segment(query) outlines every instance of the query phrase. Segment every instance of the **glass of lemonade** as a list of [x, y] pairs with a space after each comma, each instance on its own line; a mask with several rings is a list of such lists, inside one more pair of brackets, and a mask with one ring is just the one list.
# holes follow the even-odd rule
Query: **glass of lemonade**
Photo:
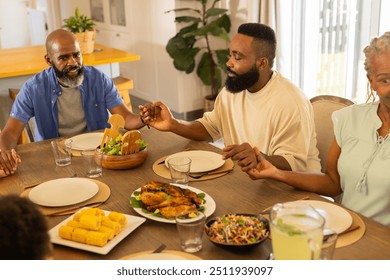
[[282, 204], [276, 204], [272, 207], [270, 215], [270, 227], [273, 251], [273, 255], [276, 260], [303, 260], [318, 259], [320, 258], [323, 235], [323, 231], [325, 220], [313, 207], [303, 202], [290, 202]]

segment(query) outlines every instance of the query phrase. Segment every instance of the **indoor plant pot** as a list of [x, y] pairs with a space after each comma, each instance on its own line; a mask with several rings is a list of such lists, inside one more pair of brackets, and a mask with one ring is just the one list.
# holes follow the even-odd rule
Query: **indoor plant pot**
[[77, 7], [75, 10], [75, 15], [64, 20], [64, 24], [63, 27], [75, 34], [80, 46], [80, 50], [82, 54], [92, 53], [94, 49], [95, 40], [96, 36], [96, 30], [94, 29], [95, 23], [91, 19], [84, 15], [81, 15], [79, 10]]
[[[167, 11], [168, 12], [175, 12], [181, 14], [186, 11], [187, 15], [175, 17], [175, 22], [180, 23], [190, 23], [180, 29], [178, 33], [167, 42], [166, 50], [172, 59], [175, 68], [188, 74], [192, 72], [196, 68], [197, 75], [205, 85], [210, 87], [210, 94], [205, 97], [205, 111], [213, 107], [213, 102], [218, 94], [223, 85], [222, 78], [222, 74], [226, 72], [226, 64], [229, 53], [227, 43], [230, 42], [229, 34], [231, 26], [231, 22], [226, 9], [216, 8], [216, 3], [221, 0], [192, 0], [192, 2], [196, 2], [200, 5], [200, 9], [190, 8], [180, 8]], [[211, 37], [221, 40], [227, 46], [222, 48], [213, 48], [211, 43], [217, 43]], [[199, 55], [200, 59], [195, 58]]]

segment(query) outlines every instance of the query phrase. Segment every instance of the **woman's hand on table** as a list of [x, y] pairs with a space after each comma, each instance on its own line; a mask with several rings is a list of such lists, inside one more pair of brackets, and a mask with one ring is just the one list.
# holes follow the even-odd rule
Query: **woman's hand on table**
[[275, 175], [278, 169], [267, 160], [265, 158], [261, 153], [257, 147], [256, 146], [253, 150], [253, 151], [256, 156], [257, 162], [256, 168], [250, 169], [246, 172], [252, 180], [261, 179], [273, 178]]
[[253, 149], [249, 143], [242, 143], [244, 144], [236, 145], [230, 145], [223, 148], [224, 156], [225, 160], [229, 158], [230, 158], [238, 163], [237, 164], [241, 167], [242, 171], [246, 172], [254, 168], [256, 168], [257, 164], [257, 159]]

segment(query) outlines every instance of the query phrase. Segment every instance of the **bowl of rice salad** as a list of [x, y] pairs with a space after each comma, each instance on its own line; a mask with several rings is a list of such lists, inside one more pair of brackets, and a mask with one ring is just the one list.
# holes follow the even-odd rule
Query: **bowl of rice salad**
[[216, 245], [226, 249], [237, 250], [246, 250], [251, 249], [257, 246], [267, 239], [270, 233], [268, 220], [261, 215], [249, 214], [226, 214], [219, 217], [208, 220], [205, 225], [205, 231], [210, 241]]

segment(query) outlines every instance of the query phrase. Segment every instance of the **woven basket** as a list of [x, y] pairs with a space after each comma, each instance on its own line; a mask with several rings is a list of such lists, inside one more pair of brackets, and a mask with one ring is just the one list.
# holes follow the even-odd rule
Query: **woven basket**
[[207, 112], [211, 111], [215, 108], [214, 107], [215, 100], [211, 100], [206, 98], [204, 98], [204, 111]]
[[87, 31], [80, 33], [75, 33], [75, 35], [78, 41], [80, 46], [80, 50], [82, 54], [88, 54], [93, 52], [94, 51], [94, 47], [96, 35], [96, 30], [92, 30], [94, 31]]

